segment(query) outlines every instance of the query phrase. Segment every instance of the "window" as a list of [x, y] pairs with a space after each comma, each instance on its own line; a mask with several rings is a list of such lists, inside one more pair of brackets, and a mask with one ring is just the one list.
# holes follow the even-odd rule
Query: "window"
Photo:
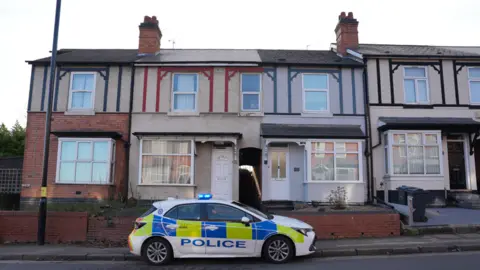
[[194, 220], [196, 221], [201, 220], [201, 205], [197, 203], [198, 204], [188, 204], [180, 205], [176, 206], [173, 210], [168, 211], [168, 213], [164, 216], [172, 219], [181, 220]]
[[159, 184], [164, 185], [174, 184], [179, 185], [188, 185], [193, 184], [192, 177], [193, 173], [194, 153], [192, 149], [193, 141], [170, 141], [154, 139], [143, 139], [141, 142], [141, 147], [142, 151], [141, 156], [141, 175], [140, 180], [141, 184], [155, 185]]
[[196, 104], [198, 89], [198, 74], [173, 74], [173, 97], [172, 101], [173, 105], [173, 111], [184, 112], [192, 112], [196, 111]]
[[286, 180], [287, 176], [287, 148], [271, 148], [270, 154], [271, 174], [271, 179], [276, 180]]
[[242, 104], [242, 111], [260, 111], [261, 93], [261, 78], [260, 74], [241, 74], [241, 78]]
[[470, 100], [471, 104], [480, 104], [480, 68], [468, 68], [469, 90], [470, 88]]
[[428, 84], [427, 73], [427, 69], [424, 67], [404, 67], [404, 83], [405, 99], [405, 103], [410, 104], [422, 104], [429, 103]]
[[441, 175], [441, 161], [440, 157], [441, 149], [441, 137], [440, 132], [430, 132], [412, 131], [406, 132], [392, 131], [388, 133], [388, 142], [386, 142], [386, 147], [390, 174], [397, 175]]
[[69, 109], [74, 110], [93, 110], [96, 75], [95, 73], [79, 72], [72, 72], [71, 75], [70, 88]]
[[330, 141], [311, 142], [311, 181], [361, 181], [361, 160], [360, 156], [361, 150], [361, 146], [360, 142], [337, 141], [338, 142]]
[[247, 217], [252, 221], [254, 220], [253, 217], [245, 212], [233, 207], [225, 205], [219, 204], [207, 204], [206, 208], [207, 212], [207, 219], [210, 221], [220, 221], [241, 222], [242, 217]]
[[113, 159], [115, 151], [114, 142], [109, 139], [67, 139], [61, 138], [59, 142], [58, 159], [56, 179], [56, 183], [75, 184], [108, 184], [112, 182], [112, 178], [114, 161]]
[[329, 112], [329, 100], [328, 81], [329, 77], [328, 74], [303, 74], [302, 78], [303, 78], [302, 84], [303, 86], [303, 112]]

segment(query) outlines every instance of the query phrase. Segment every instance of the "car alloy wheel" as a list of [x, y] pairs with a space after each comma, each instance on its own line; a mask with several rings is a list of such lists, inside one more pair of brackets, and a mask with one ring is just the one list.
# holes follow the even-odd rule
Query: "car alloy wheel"
[[263, 254], [265, 258], [269, 261], [273, 263], [284, 263], [290, 260], [294, 255], [293, 243], [287, 238], [283, 236], [274, 236], [267, 240], [264, 247]]
[[161, 265], [168, 264], [171, 260], [173, 256], [172, 250], [169, 244], [165, 239], [161, 238], [154, 238], [149, 240], [144, 246], [142, 253], [145, 259], [149, 264], [156, 265]]

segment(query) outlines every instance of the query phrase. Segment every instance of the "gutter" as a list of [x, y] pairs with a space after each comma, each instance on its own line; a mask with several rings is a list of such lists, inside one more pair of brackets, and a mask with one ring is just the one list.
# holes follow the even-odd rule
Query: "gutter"
[[129, 66], [131, 66], [131, 73], [130, 94], [129, 106], [128, 119], [128, 138], [127, 143], [126, 141], [124, 145], [125, 151], [125, 160], [126, 164], [125, 169], [125, 179], [124, 194], [126, 194], [126, 198], [125, 203], [128, 201], [129, 181], [129, 171], [130, 165], [129, 167], [130, 154], [131, 138], [132, 120], [133, 102], [135, 71], [135, 67], [133, 63]]
[[373, 166], [372, 153], [373, 149], [372, 144], [372, 139], [370, 135], [371, 127], [370, 115], [369, 96], [368, 81], [367, 60], [365, 57], [364, 60], [363, 80], [364, 90], [365, 118], [365, 132], [368, 142], [368, 146], [365, 153], [367, 166], [367, 202], [373, 202], [372, 196], [373, 198], [374, 188]]

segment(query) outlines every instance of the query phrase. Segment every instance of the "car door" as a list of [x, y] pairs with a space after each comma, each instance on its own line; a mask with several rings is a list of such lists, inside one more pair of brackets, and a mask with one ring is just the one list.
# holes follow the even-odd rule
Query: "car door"
[[206, 254], [242, 255], [253, 255], [255, 251], [256, 237], [256, 230], [252, 224], [243, 224], [241, 221], [242, 217], [247, 217], [254, 223], [254, 217], [247, 213], [235, 207], [226, 204], [216, 203], [209, 203], [205, 205], [206, 215], [206, 220], [203, 224], [206, 238]]
[[205, 240], [202, 234], [202, 205], [199, 203], [187, 204], [177, 205], [165, 214], [162, 219], [162, 223], [169, 240], [178, 256], [179, 255], [188, 256], [201, 255], [205, 254]]

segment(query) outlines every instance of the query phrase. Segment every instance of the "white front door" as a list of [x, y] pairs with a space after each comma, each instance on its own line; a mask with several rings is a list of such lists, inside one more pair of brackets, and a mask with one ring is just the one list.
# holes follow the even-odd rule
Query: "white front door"
[[290, 200], [290, 187], [288, 175], [288, 147], [281, 148], [270, 148], [269, 153], [270, 175], [270, 198], [273, 200]]
[[211, 176], [212, 174], [211, 191], [214, 199], [232, 200], [233, 177], [232, 179], [233, 153], [232, 148], [228, 147], [223, 149], [213, 148], [212, 153], [212, 169]]

